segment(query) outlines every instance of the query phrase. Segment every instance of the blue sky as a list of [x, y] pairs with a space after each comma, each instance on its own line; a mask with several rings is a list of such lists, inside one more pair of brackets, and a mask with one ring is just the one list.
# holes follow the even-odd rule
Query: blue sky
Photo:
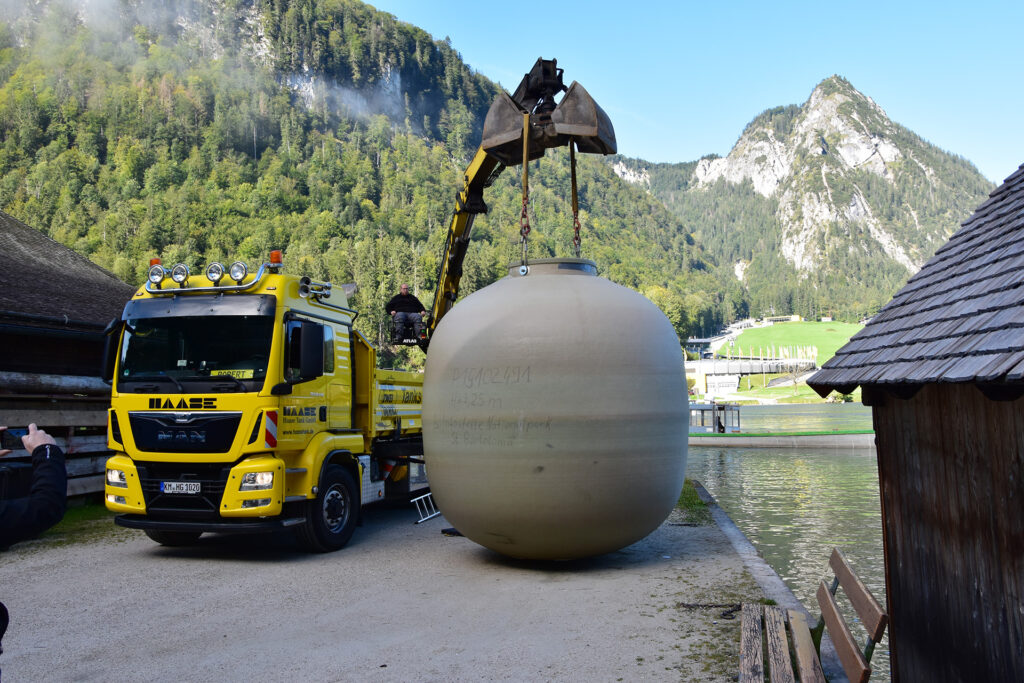
[[633, 2], [579, 1], [507, 3], [454, 0], [379, 0], [370, 4], [441, 39], [446, 37], [472, 68], [512, 90], [538, 57], [557, 58], [567, 83], [577, 79], [609, 114], [615, 127], [620, 153], [657, 162], [693, 161], [708, 153], [727, 154], [748, 122], [767, 107], [804, 103], [817, 83], [837, 73], [882, 107], [891, 118], [941, 148], [967, 158], [997, 184], [1024, 162], [1024, 2], [1012, 2], [731, 2], [649, 1]]

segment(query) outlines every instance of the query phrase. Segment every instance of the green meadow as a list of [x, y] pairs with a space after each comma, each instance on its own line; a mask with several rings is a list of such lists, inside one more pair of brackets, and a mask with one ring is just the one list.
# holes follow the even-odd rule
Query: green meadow
[[763, 348], [765, 355], [769, 354], [768, 348], [774, 346], [776, 350], [785, 347], [817, 347], [817, 362], [819, 366], [835, 355], [836, 351], [864, 326], [858, 323], [827, 322], [789, 322], [776, 324], [767, 327], [744, 330], [737, 338], [733, 347], [724, 348], [719, 352], [722, 356], [727, 350], [735, 355], [758, 355]]

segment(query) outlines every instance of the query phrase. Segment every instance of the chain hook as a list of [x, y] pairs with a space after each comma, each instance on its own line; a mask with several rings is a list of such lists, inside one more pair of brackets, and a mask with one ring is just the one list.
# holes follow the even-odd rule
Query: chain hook
[[520, 230], [522, 254], [521, 258], [520, 275], [525, 275], [529, 272], [528, 263], [528, 236], [531, 230], [529, 221], [528, 210], [529, 193], [528, 186], [528, 162], [530, 113], [523, 113], [523, 155], [522, 162], [523, 166], [522, 185], [522, 206], [520, 218]]
[[528, 200], [525, 196], [523, 199], [520, 221], [521, 246], [522, 250], [520, 274], [525, 275], [528, 271], [528, 237], [531, 230], [528, 213]]
[[580, 233], [581, 227], [579, 219], [578, 193], [577, 186], [575, 147], [577, 145], [574, 137], [569, 140], [571, 173], [571, 195], [574, 233], [572, 242], [574, 254], [576, 258], [580, 258], [581, 254], [581, 240]]
[[577, 213], [574, 211], [574, 228], [573, 247], [575, 258], [581, 258], [581, 239], [580, 235], [581, 225]]

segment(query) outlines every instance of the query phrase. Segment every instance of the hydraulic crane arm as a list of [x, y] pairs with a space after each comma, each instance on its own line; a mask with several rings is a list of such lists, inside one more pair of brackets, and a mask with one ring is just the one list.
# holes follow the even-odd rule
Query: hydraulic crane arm
[[[456, 205], [449, 228], [439, 270], [437, 286], [426, 331], [428, 337], [420, 342], [424, 349], [438, 324], [456, 301], [465, 256], [471, 237], [472, 224], [476, 215], [488, 211], [482, 193], [506, 167], [542, 157], [548, 148], [575, 145], [580, 152], [612, 154], [617, 150], [614, 131], [609, 118], [582, 86], [574, 81], [567, 89], [562, 82], [562, 69], [558, 69], [556, 60], [538, 59], [531, 71], [526, 74], [513, 95], [503, 92], [493, 101], [485, 120], [481, 145], [464, 173], [462, 186], [456, 195]], [[556, 105], [554, 97], [564, 91], [565, 95]]]
[[438, 277], [438, 283], [430, 313], [430, 321], [427, 326], [428, 340], [438, 322], [451, 308], [457, 299], [463, 264], [470, 239], [473, 222], [477, 214], [486, 212], [487, 208], [483, 200], [483, 191], [504, 168], [496, 158], [490, 155], [481, 147], [476, 152], [464, 175], [464, 182], [456, 197], [456, 206], [448, 231]]

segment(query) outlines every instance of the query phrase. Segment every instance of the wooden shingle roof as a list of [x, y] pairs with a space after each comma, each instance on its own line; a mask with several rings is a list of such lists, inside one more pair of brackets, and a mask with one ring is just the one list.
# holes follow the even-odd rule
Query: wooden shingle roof
[[867, 325], [832, 357], [807, 383], [824, 396], [834, 389], [846, 394], [858, 385], [917, 385], [940, 382], [992, 384], [1024, 384], [1024, 164], [1001, 184], [949, 240]]
[[90, 330], [101, 328], [113, 318], [118, 317], [135, 290], [89, 260], [5, 213], [0, 213], [0, 323], [44, 328]]

